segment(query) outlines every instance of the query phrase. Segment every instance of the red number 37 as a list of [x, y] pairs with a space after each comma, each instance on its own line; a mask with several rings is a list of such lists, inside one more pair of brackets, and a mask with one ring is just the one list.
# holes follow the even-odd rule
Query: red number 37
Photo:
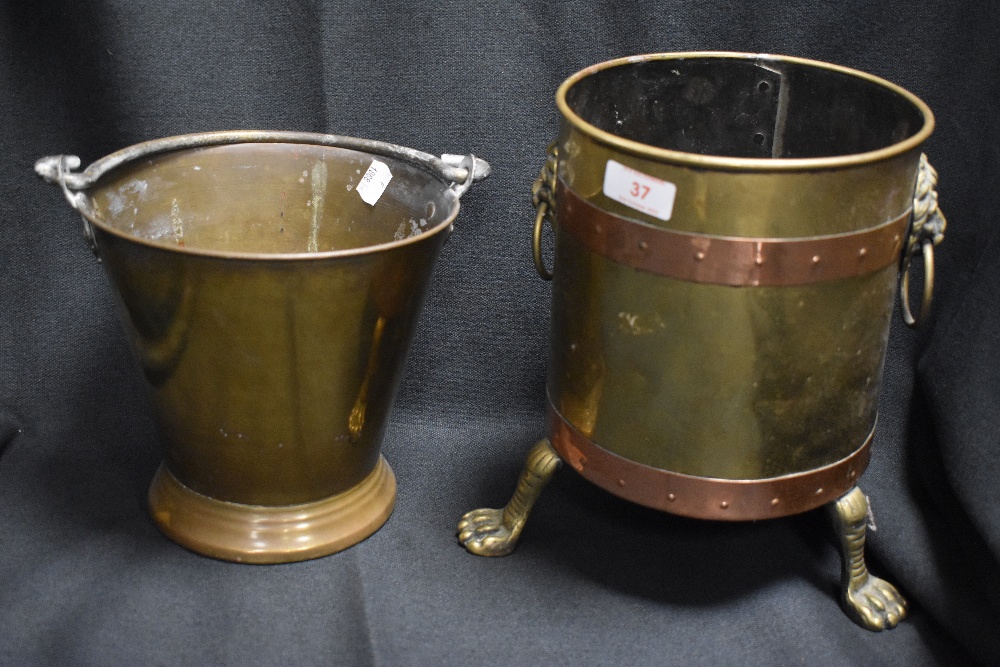
[[632, 182], [632, 187], [630, 191], [630, 195], [639, 199], [644, 199], [649, 192], [650, 188], [635, 181]]

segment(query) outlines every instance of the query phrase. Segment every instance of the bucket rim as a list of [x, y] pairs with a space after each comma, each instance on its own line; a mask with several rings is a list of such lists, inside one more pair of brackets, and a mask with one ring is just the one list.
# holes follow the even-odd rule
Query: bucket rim
[[[556, 92], [556, 103], [561, 114], [573, 127], [597, 141], [626, 153], [645, 158], [697, 168], [707, 168], [728, 171], [774, 172], [843, 169], [886, 160], [919, 148], [933, 132], [935, 121], [929, 106], [908, 90], [883, 78], [856, 69], [812, 59], [774, 54], [719, 51], [686, 51], [682, 52], [661, 52], [621, 57], [592, 65], [578, 71], [563, 81]], [[586, 121], [570, 108], [566, 98], [569, 89], [586, 78], [607, 69], [657, 60], [678, 60], [691, 58], [711, 58], [737, 60], [777, 61], [809, 66], [855, 77], [882, 87], [898, 95], [914, 106], [922, 115], [924, 122], [920, 130], [908, 138], [877, 150], [836, 156], [801, 158], [756, 158], [701, 154], [657, 147], [634, 140], [623, 138], [601, 129]]]
[[[86, 192], [98, 187], [103, 177], [139, 159], [192, 149], [254, 144], [295, 144], [348, 149], [378, 157], [388, 157], [419, 167], [440, 182], [444, 191], [454, 191], [452, 178], [456, 175], [458, 168], [432, 155], [409, 148], [379, 141], [318, 133], [279, 131], [236, 130], [178, 135], [138, 143], [112, 153], [94, 162], [82, 172], [66, 174], [66, 184], [70, 189]], [[228, 260], [278, 261], [324, 260], [355, 257], [396, 249], [425, 241], [451, 228], [460, 210], [460, 198], [456, 194], [452, 200], [451, 208], [440, 222], [415, 236], [389, 242], [335, 250], [291, 253], [231, 251], [171, 245], [133, 235], [109, 225], [92, 211], [86, 198], [79, 199], [78, 211], [88, 222], [101, 230], [126, 241], [162, 251]], [[468, 181], [480, 178], [478, 171], [474, 176], [463, 169], [462, 173]], [[471, 156], [473, 169], [480, 158]], [[70, 181], [75, 176], [79, 181]]]

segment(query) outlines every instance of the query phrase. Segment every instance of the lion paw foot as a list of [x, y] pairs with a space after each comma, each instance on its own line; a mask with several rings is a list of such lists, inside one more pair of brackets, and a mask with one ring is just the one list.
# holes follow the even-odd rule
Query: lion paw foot
[[844, 605], [849, 615], [862, 626], [870, 630], [879, 631], [895, 627], [906, 616], [906, 601], [893, 585], [879, 578], [869, 575], [865, 583], [846, 592], [844, 596]]
[[504, 525], [503, 518], [504, 510], [484, 508], [470, 511], [463, 516], [458, 525], [458, 540], [471, 553], [482, 556], [504, 556], [510, 554], [516, 545], [519, 536]]

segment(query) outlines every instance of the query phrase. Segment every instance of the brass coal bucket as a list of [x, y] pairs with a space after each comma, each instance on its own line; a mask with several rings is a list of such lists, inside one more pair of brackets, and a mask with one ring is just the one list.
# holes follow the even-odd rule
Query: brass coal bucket
[[[699, 519], [752, 520], [782, 517], [829, 504], [841, 527], [846, 559], [862, 569], [845, 574], [845, 603], [856, 620], [873, 629], [893, 626], [906, 612], [902, 599], [890, 585], [866, 574], [862, 551], [867, 500], [855, 487], [869, 460], [892, 310], [899, 276], [914, 255], [924, 257], [926, 277], [921, 315], [928, 313], [933, 277], [933, 248], [945, 231], [934, 190], [936, 176], [919, 151], [933, 129], [933, 115], [921, 100], [891, 83], [854, 70], [797, 58], [729, 53], [682, 53], [639, 56], [594, 65], [568, 78], [556, 93], [563, 125], [534, 191], [537, 215], [534, 239], [536, 267], [553, 285], [548, 381], [549, 437], [533, 449], [517, 494], [506, 510], [476, 510], [462, 519], [459, 538], [471, 551], [489, 556], [510, 552], [536, 494], [560, 460], [606, 491], [649, 507]], [[547, 220], [556, 230], [552, 273], [542, 263], [541, 238]], [[904, 317], [912, 324], [907, 288], [904, 278]]]
[[165, 446], [165, 460], [152, 482], [148, 501], [154, 521], [166, 535], [192, 551], [222, 559], [260, 564], [316, 558], [348, 547], [375, 532], [389, 517], [396, 498], [395, 476], [378, 451], [435, 258], [450, 233], [465, 188], [488, 173], [489, 165], [473, 156], [433, 156], [387, 143], [327, 135], [284, 132], [223, 132], [169, 138], [139, 144], [103, 158], [78, 174], [79, 158], [59, 156], [39, 160], [35, 171], [61, 186], [71, 205], [83, 215], [85, 234], [114, 286], [124, 323], [144, 373]]

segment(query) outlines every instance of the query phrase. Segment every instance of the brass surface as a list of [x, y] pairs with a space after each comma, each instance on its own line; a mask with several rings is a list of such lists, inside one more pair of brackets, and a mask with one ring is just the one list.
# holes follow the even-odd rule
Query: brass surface
[[529, 452], [513, 496], [503, 509], [484, 508], [473, 510], [463, 515], [458, 525], [458, 540], [469, 552], [476, 555], [497, 557], [510, 554], [515, 548], [531, 510], [544, 488], [561, 465], [562, 461], [547, 439], [541, 439]]
[[615, 495], [639, 504], [680, 515], [702, 519], [736, 521], [776, 518], [804, 512], [831, 502], [853, 487], [869, 462], [874, 429], [857, 449], [843, 459], [823, 467], [775, 478], [737, 480], [690, 476], [637, 463], [617, 455], [593, 443], [559, 415], [550, 403], [549, 418], [552, 445], [562, 460], [588, 480]]
[[[767, 480], [831, 467], [853, 455], [872, 433], [898, 273], [898, 259], [914, 198], [921, 144], [934, 124], [928, 108], [910, 94], [879, 79], [837, 67], [783, 57], [712, 54], [660, 54], [602, 63], [569, 78], [556, 95], [563, 121], [557, 145], [557, 174], [562, 185], [555, 197], [555, 249], [548, 387], [553, 407], [585, 438], [625, 460], [686, 476], [725, 480]], [[700, 154], [671, 148], [727, 108], [713, 111], [709, 77], [731, 66], [757, 77], [778, 98], [766, 144], [757, 147], [753, 127], [728, 154]], [[670, 220], [655, 218], [604, 195], [603, 186], [608, 159], [677, 186]], [[880, 107], [828, 111], [837, 129], [824, 132], [825, 107], [804, 111], [807, 120], [794, 141], [786, 137], [805, 95], [788, 91], [804, 76], [845, 91], [844, 100], [883, 95]], [[704, 260], [689, 243], [678, 250], [675, 239], [722, 239], [746, 253], [729, 273], [743, 277], [712, 285], [696, 266]], [[706, 110], [691, 115], [690, 124], [653, 146], [625, 135], [659, 131], [652, 121], [662, 105], [668, 118], [673, 94]], [[765, 239], [775, 246], [829, 242], [848, 238], [838, 263], [811, 247], [797, 252], [804, 270], [773, 261], [776, 271], [765, 276], [769, 257], [755, 245]], [[643, 231], [640, 239], [611, 234], [597, 244], [597, 231], [581, 241], [579, 212], [596, 210]], [[608, 248], [644, 255], [672, 277], [609, 258]], [[854, 242], [875, 230], [893, 230], [879, 250]], [[811, 136], [843, 135], [844, 146], [803, 145]], [[887, 129], [852, 140], [851, 126], [866, 124]], [[618, 76], [603, 87], [587, 83], [590, 76]], [[659, 78], [676, 76], [680, 87], [660, 87]], [[756, 78], [745, 95], [759, 98]], [[620, 90], [648, 97], [618, 99]], [[793, 99], [782, 113], [782, 95]], [[683, 257], [686, 269], [670, 253]]]
[[284, 505], [310, 502], [343, 492], [370, 474], [377, 460], [379, 444], [429, 275], [459, 205], [439, 183], [400, 163], [389, 162], [399, 199], [391, 186], [375, 208], [345, 186], [357, 183], [372, 159], [364, 154], [323, 147], [249, 144], [186, 151], [159, 156], [153, 165], [127, 165], [107, 176], [91, 194], [90, 212], [99, 254], [120, 299], [121, 311], [150, 386], [166, 447], [167, 467], [190, 489], [220, 500], [251, 505]]
[[373, 471], [358, 484], [341, 493], [315, 502], [286, 506], [248, 506], [213, 499], [186, 488], [164, 465], [159, 469], [149, 490], [149, 510], [158, 528], [175, 542], [199, 554], [235, 562], [261, 564], [293, 562], [317, 558], [343, 550], [365, 539], [381, 527], [392, 513], [396, 496], [396, 480], [384, 458], [380, 457]]
[[839, 541], [842, 559], [842, 604], [849, 617], [864, 628], [875, 631], [894, 628], [906, 615], [906, 601], [893, 585], [868, 573], [864, 557], [864, 550], [869, 509], [868, 499], [860, 489], [856, 487], [828, 507]]
[[[556, 93], [556, 104], [563, 118], [584, 133], [619, 152], [645, 156], [655, 161], [684, 163], [690, 166], [721, 170], [752, 171], [760, 170], [785, 172], [834, 169], [876, 162], [917, 149], [933, 133], [934, 121], [932, 112], [923, 101], [905, 89], [886, 80], [861, 71], [816, 60], [776, 55], [728, 52], [674, 52], [631, 56], [602, 62], [583, 69], [566, 79]], [[567, 100], [567, 93], [580, 82], [608, 70], [659, 62], [673, 69], [674, 64], [683, 64], [687, 61], [713, 61], [725, 66], [737, 64], [754, 64], [758, 69], [758, 80], [773, 82], [769, 75], [777, 74], [779, 82], [784, 68], [793, 67], [816, 73], [823, 73], [870, 85], [912, 105], [925, 121], [915, 132], [887, 146], [852, 154], [802, 157], [788, 157], [772, 154], [763, 159], [756, 157], [736, 157], [700, 152], [683, 151], [633, 140], [614, 132], [606, 131], [589, 122], [574, 110]], [[711, 95], [713, 91], [701, 84], [680, 92], [698, 100]], [[779, 96], [775, 117], [775, 129], [784, 124], [783, 114], [788, 112]], [[636, 105], [643, 100], [622, 98], [622, 108]], [[779, 135], [770, 143], [773, 149], [779, 147]], [[732, 110], [720, 109], [724, 114]]]
[[861, 277], [803, 286], [743, 288], [685, 282], [638, 271], [602, 258], [559, 229], [557, 233], [548, 388], [555, 407], [577, 429], [603, 448], [642, 464], [693, 476], [729, 479], [771, 478], [823, 467], [846, 458], [865, 440], [875, 424], [877, 400], [896, 278], [895, 265]]
[[[678, 53], [630, 57], [594, 65], [566, 79], [556, 94], [562, 125], [531, 194], [536, 211], [532, 252], [539, 276], [553, 282], [548, 380], [550, 443], [543, 441], [532, 450], [509, 508], [472, 510], [459, 523], [459, 539], [473, 553], [502, 556], [513, 549], [530, 509], [560, 459], [610, 493], [650, 507], [701, 519], [752, 520], [786, 516], [827, 504], [836, 521], [844, 563], [844, 607], [854, 620], [873, 631], [893, 626], [905, 616], [905, 602], [891, 585], [868, 574], [863, 555], [867, 501], [855, 485], [869, 462], [892, 307], [899, 276], [914, 254], [925, 254], [928, 281], [921, 315], [926, 314], [933, 275], [933, 245], [941, 241], [946, 223], [937, 209], [936, 174], [919, 151], [935, 124], [929, 108], [909, 92], [871, 75], [819, 62], [779, 56], [717, 53]], [[630, 191], [606, 192], [609, 160], [643, 176], [645, 185], [673, 185], [671, 205], [642, 206], [639, 180]], [[546, 220], [555, 228], [553, 269], [542, 264], [542, 231]], [[914, 320], [904, 300], [904, 317]]]
[[[69, 201], [83, 216], [95, 250], [112, 283], [124, 324], [145, 376], [165, 448], [165, 462], [151, 495], [154, 516], [167, 535], [200, 553], [249, 563], [305, 559], [343, 548], [373, 532], [391, 512], [395, 485], [378, 451], [433, 265], [459, 211], [459, 195], [490, 168], [472, 155], [435, 157], [393, 145], [343, 137], [289, 133], [234, 132], [176, 137], [138, 145], [104, 158], [79, 174], [66, 171], [80, 162], [64, 156], [39, 160], [35, 171], [60, 185]], [[374, 205], [363, 200], [357, 189], [375, 158], [387, 166], [392, 178]], [[302, 540], [301, 549], [283, 541], [282, 534]], [[263, 538], [261, 521], [273, 534]]]

